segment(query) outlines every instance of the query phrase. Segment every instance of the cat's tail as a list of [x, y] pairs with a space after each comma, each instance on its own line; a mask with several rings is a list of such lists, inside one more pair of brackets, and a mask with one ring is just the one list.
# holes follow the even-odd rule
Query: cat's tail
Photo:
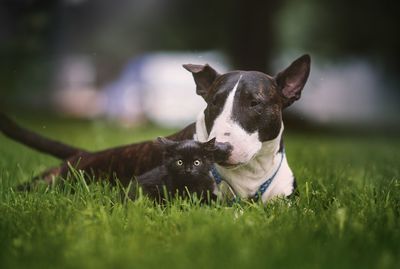
[[27, 146], [35, 149], [41, 152], [46, 153], [63, 160], [67, 159], [77, 154], [86, 152], [85, 150], [68, 145], [45, 137], [24, 128], [20, 126], [3, 113], [0, 110], [0, 131], [6, 136], [23, 144]]

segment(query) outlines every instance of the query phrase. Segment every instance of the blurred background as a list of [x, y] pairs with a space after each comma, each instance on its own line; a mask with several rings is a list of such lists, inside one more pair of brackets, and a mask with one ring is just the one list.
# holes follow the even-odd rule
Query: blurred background
[[343, 0], [328, 1], [310, 0], [268, 0], [263, 1], [247, 0], [214, 1], [156, 0], [1, 0], [0, 8], [0, 109], [32, 114], [41, 113], [84, 119], [107, 119], [129, 126], [150, 122], [169, 127], [180, 127], [192, 121], [205, 105], [201, 97], [195, 95], [195, 86], [191, 75], [180, 66], [185, 63], [210, 64], [220, 72], [236, 69], [257, 70], [274, 75], [304, 53], [312, 55], [312, 71], [301, 100], [288, 109], [285, 116], [287, 124], [302, 129], [314, 127], [398, 132], [400, 119], [400, 63], [399, 12], [397, 1]]

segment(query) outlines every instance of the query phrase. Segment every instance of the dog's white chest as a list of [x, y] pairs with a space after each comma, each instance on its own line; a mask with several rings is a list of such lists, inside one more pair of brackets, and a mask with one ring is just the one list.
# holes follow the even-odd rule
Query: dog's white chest
[[293, 190], [293, 182], [294, 178], [291, 170], [288, 165], [284, 151], [278, 153], [281, 134], [275, 139], [264, 143], [257, 156], [248, 163], [232, 169], [217, 165], [216, 168], [223, 178], [234, 190], [236, 194], [242, 198], [253, 198], [260, 188], [265, 182], [270, 181], [268, 187], [261, 197], [262, 201], [264, 202], [271, 198], [278, 196], [287, 196], [291, 194]]

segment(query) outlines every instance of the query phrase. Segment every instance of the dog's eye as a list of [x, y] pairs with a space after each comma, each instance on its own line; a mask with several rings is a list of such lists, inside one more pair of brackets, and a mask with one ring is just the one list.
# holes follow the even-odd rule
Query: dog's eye
[[250, 103], [250, 107], [255, 107], [261, 104], [261, 102], [257, 100], [252, 100]]
[[179, 160], [176, 161], [176, 163], [178, 166], [182, 166], [183, 165], [183, 161], [179, 159]]
[[199, 160], [194, 160], [193, 164], [196, 166], [199, 166], [201, 163], [201, 161]]

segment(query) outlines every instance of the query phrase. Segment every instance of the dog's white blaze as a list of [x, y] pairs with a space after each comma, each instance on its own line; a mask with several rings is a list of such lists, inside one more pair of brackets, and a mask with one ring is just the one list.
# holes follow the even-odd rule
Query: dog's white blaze
[[217, 142], [229, 142], [233, 147], [228, 163], [233, 164], [248, 163], [260, 149], [262, 144], [259, 140], [258, 131], [249, 134], [236, 122], [233, 119], [232, 113], [235, 94], [242, 76], [241, 75], [234, 87], [229, 94], [220, 115], [216, 118], [209, 135], [208, 140], [215, 137]]

